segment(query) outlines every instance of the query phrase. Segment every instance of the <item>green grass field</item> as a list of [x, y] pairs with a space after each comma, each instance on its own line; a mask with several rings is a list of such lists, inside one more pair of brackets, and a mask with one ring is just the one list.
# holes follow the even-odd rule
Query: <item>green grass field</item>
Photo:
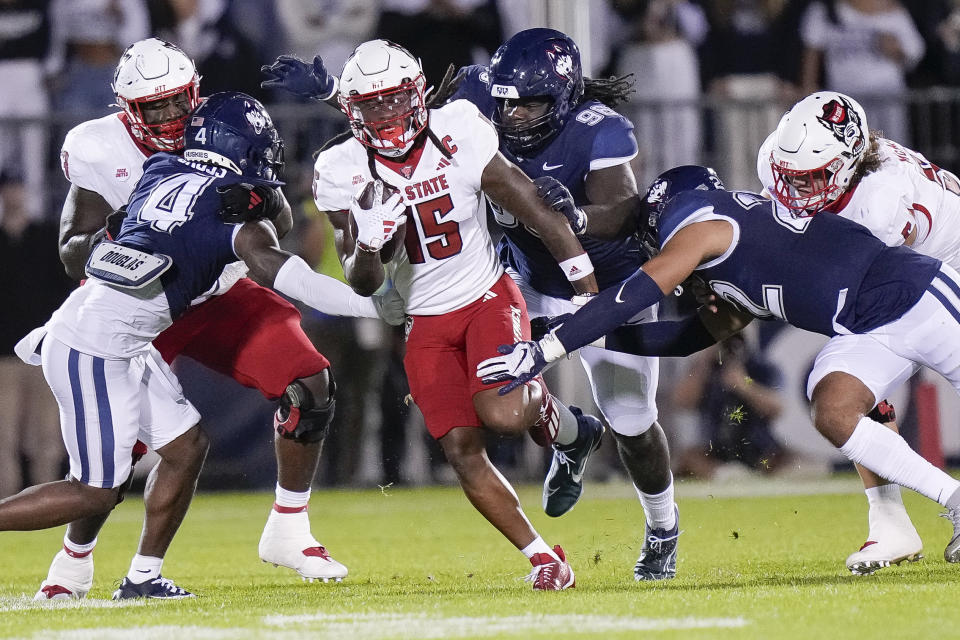
[[[683, 484], [679, 490], [682, 534], [677, 579], [663, 583], [637, 584], [631, 577], [643, 530], [640, 506], [626, 485], [589, 486], [584, 500], [569, 515], [553, 521], [539, 512], [539, 487], [521, 488], [521, 500], [546, 541], [564, 546], [577, 574], [577, 589], [559, 593], [534, 593], [522, 579], [528, 568], [527, 561], [474, 512], [457, 488], [399, 489], [314, 493], [311, 508], [314, 533], [351, 572], [342, 584], [305, 583], [294, 574], [259, 562], [255, 548], [273, 496], [266, 494], [199, 495], [166, 560], [163, 574], [202, 596], [190, 601], [111, 604], [110, 593], [126, 570], [139, 534], [142, 503], [132, 498], [120, 506], [102, 534], [96, 552], [96, 582], [88, 600], [55, 606], [30, 601], [61, 541], [62, 530], [0, 534], [0, 634], [4, 637], [83, 639], [303, 638], [398, 639], [445, 638], [872, 638], [960, 638], [960, 567], [943, 562], [942, 549], [950, 534], [949, 522], [936, 517], [939, 507], [907, 491], [905, 498], [924, 541], [927, 559], [860, 578], [847, 573], [842, 560], [865, 536], [865, 501], [850, 479], [825, 484], [840, 494], [722, 497], [723, 488]], [[802, 491], [803, 486], [788, 483], [784, 488]]]

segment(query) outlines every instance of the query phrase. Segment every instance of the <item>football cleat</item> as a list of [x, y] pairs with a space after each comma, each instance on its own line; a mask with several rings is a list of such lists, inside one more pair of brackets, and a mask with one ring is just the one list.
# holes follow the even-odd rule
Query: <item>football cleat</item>
[[133, 599], [138, 598], [161, 599], [181, 599], [197, 597], [194, 594], [174, 584], [171, 580], [158, 576], [157, 578], [140, 583], [133, 583], [129, 578], [124, 577], [116, 591], [112, 595], [113, 600]]
[[870, 511], [870, 528], [868, 540], [855, 552], [846, 559], [846, 566], [854, 575], [869, 575], [881, 569], [904, 562], [914, 562], [923, 558], [921, 539], [902, 505], [892, 505], [882, 508], [872, 507]]
[[575, 587], [575, 576], [573, 570], [566, 561], [565, 554], [562, 548], [558, 545], [553, 548], [557, 559], [547, 553], [536, 553], [530, 559], [533, 568], [525, 580], [533, 583], [532, 590], [562, 590]]
[[326, 583], [332, 580], [339, 582], [348, 574], [347, 568], [329, 555], [325, 547], [315, 540], [309, 530], [309, 521], [306, 511], [282, 514], [272, 509], [259, 543], [259, 557], [264, 562], [294, 570], [306, 581], [321, 580]]
[[960, 562], [960, 509], [954, 507], [939, 515], [951, 521], [953, 528], [953, 534], [944, 551], [944, 558], [947, 562], [952, 563]]
[[583, 491], [583, 475], [590, 457], [600, 446], [605, 429], [601, 421], [590, 415], [583, 414], [582, 410], [572, 404], [569, 409], [576, 417], [579, 431], [577, 439], [569, 445], [553, 444], [553, 457], [544, 483], [542, 504], [546, 515], [553, 517], [559, 517], [570, 511], [578, 501]]
[[34, 595], [34, 600], [55, 600], [78, 599], [84, 598], [92, 587], [93, 582], [94, 566], [92, 552], [79, 558], [68, 555], [62, 548], [55, 556], [50, 566], [47, 578], [42, 582], [39, 591]]
[[678, 537], [682, 533], [679, 529], [679, 516], [678, 509], [675, 504], [676, 524], [670, 529], [651, 529], [649, 525], [645, 525], [645, 537], [641, 552], [634, 568], [634, 577], [636, 581], [647, 581], [671, 579], [675, 577], [677, 556]]

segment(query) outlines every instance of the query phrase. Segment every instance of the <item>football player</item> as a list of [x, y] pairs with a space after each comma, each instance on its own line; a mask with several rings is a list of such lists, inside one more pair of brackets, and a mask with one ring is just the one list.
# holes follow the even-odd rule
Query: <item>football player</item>
[[[243, 276], [246, 269], [241, 261], [227, 266], [215, 285], [200, 294], [189, 309], [159, 336], [155, 345], [167, 364], [181, 353], [280, 402], [275, 422], [278, 477], [275, 501], [258, 549], [262, 560], [293, 569], [307, 579], [338, 579], [346, 575], [346, 567], [332, 558], [311, 534], [306, 509], [322, 443], [322, 429], [293, 437], [294, 432], [313, 423], [308, 410], [296, 406], [302, 387], [319, 394], [326, 393], [328, 363], [301, 331], [298, 310], [280, 297]], [[152, 38], [130, 45], [119, 61], [113, 85], [121, 111], [80, 124], [68, 133], [61, 152], [62, 168], [71, 186], [62, 210], [60, 256], [70, 276], [84, 278], [84, 266], [92, 247], [104, 237], [107, 215], [125, 205], [141, 175], [144, 161], [159, 151], [179, 152], [184, 146], [183, 132], [189, 112], [199, 103], [199, 79], [192, 61], [174, 45]], [[62, 549], [56, 556], [36, 598], [84, 597], [93, 581], [93, 550], [106, 513], [69, 524]], [[161, 461], [148, 482], [144, 531], [139, 551], [131, 566], [131, 576], [146, 568], [152, 575], [178, 523], [177, 518], [154, 493], [161, 487], [190, 481]], [[281, 236], [293, 225], [288, 205], [279, 189], [271, 196], [281, 211], [272, 220]], [[238, 186], [225, 195], [240, 212], [253, 205], [250, 191]]]
[[[578, 47], [567, 35], [553, 29], [536, 28], [519, 32], [499, 48], [488, 67], [476, 65], [458, 71], [455, 91], [448, 99], [439, 89], [437, 101], [468, 100], [495, 123], [500, 139], [500, 152], [536, 182], [540, 198], [567, 216], [592, 260], [601, 289], [620, 283], [639, 266], [642, 256], [636, 236], [635, 206], [639, 195], [630, 162], [638, 153], [631, 123], [610, 108], [625, 99], [630, 85], [625, 81], [583, 79]], [[658, 422], [655, 400], [659, 369], [657, 359], [632, 356], [591, 348], [581, 353], [597, 403], [613, 430], [621, 456], [640, 497], [646, 521], [643, 549], [633, 571], [637, 581], [674, 577], [679, 528], [666, 438]], [[518, 285], [532, 317], [561, 314], [575, 308], [570, 284], [540, 238], [506, 209], [493, 203], [494, 216], [506, 233], [497, 252], [508, 273]], [[555, 441], [553, 459], [544, 484], [543, 507], [548, 515], [561, 516], [573, 508], [582, 493], [582, 476], [591, 452], [599, 445], [598, 441]], [[281, 87], [303, 96], [329, 101], [337, 82], [317, 57], [311, 65], [288, 56], [263, 70], [274, 77], [264, 87]], [[638, 389], [618, 394], [613, 381], [624, 376], [640, 378]], [[656, 319], [656, 307], [639, 314], [635, 322]]]
[[[757, 170], [766, 192], [801, 217], [831, 212], [859, 223], [889, 246], [905, 245], [960, 269], [960, 182], [953, 174], [931, 163], [922, 155], [868, 129], [865, 111], [852, 97], [836, 92], [817, 92], [796, 103], [762, 145], [758, 155]], [[921, 558], [922, 542], [904, 507], [899, 488], [859, 465], [869, 505], [869, 531], [866, 543], [846, 559], [846, 566], [855, 574], [868, 574], [886, 566]], [[875, 364], [849, 342], [851, 352], [832, 356], [846, 359], [849, 374], [867, 379]], [[863, 413], [897, 431], [893, 409], [878, 395], [862, 407]]]
[[[169, 469], [154, 471], [148, 481], [147, 500], [159, 505], [171, 524], [161, 540], [141, 539], [141, 546], [158, 545], [150, 567], [135, 563], [112, 597], [184, 598], [193, 595], [160, 575], [163, 554], [187, 511], [207, 447], [196, 410], [184, 397], [176, 378], [152, 343], [174, 320], [190, 313], [194, 301], [217, 284], [226, 265], [244, 259], [252, 277], [314, 307], [345, 315], [378, 316], [375, 304], [333, 279], [315, 273], [299, 258], [279, 249], [274, 226], [269, 221], [281, 213], [282, 143], [266, 110], [254, 99], [242, 93], [219, 93], [207, 98], [193, 113], [183, 158], [169, 153], [155, 153], [146, 163], [115, 239], [98, 242], [86, 263], [87, 284], [76, 289], [47, 322], [17, 345], [17, 353], [26, 361], [41, 364], [61, 410], [63, 439], [70, 458], [70, 478], [29, 489], [0, 503], [0, 530], [46, 528], [76, 519], [107, 514], [117, 502], [132, 466], [132, 452], [138, 439], [157, 451]], [[334, 384], [327, 365], [319, 372], [320, 386], [296, 383], [296, 396], [286, 407], [292, 416], [299, 410], [301, 420], [292, 420], [291, 437], [310, 440], [309, 434], [325, 432], [334, 410]], [[237, 212], [223, 203], [235, 185], [262, 198], [261, 205]]]
[[[466, 98], [491, 117], [499, 132], [502, 153], [534, 180], [544, 201], [567, 215], [594, 264], [600, 289], [616, 286], [639, 266], [642, 254], [636, 235], [635, 207], [639, 196], [630, 162], [638, 151], [630, 122], [611, 108], [625, 99], [630, 89], [627, 81], [583, 79], [578, 47], [567, 35], [553, 29], [537, 28], [518, 32], [498, 49], [488, 67], [467, 67], [459, 73], [460, 85], [451, 99]], [[656, 396], [659, 360], [596, 349], [580, 351], [598, 405], [612, 429], [622, 459], [640, 498], [647, 523], [641, 553], [633, 569], [636, 581], [674, 578], [679, 527], [667, 441], [657, 418]], [[502, 207], [494, 206], [495, 217], [505, 232], [498, 252], [510, 276], [518, 283], [532, 317], [573, 312], [570, 288], [538, 236]], [[587, 453], [573, 445], [555, 443], [553, 460], [544, 484], [543, 505], [547, 515], [558, 516], [570, 511], [582, 492], [582, 475]], [[615, 380], [637, 379], [637, 387], [626, 392], [616, 389]], [[654, 321], [657, 307], [648, 308], [631, 322]]]
[[[504, 435], [518, 435], [531, 428], [541, 443], [577, 441], [592, 449], [604, 430], [598, 419], [567, 408], [549, 394], [541, 378], [511, 394], [499, 395], [496, 385], [482, 384], [471, 375], [477, 361], [504, 336], [529, 335], [527, 310], [519, 290], [501, 266], [487, 229], [483, 194], [508, 209], [539, 234], [575, 294], [588, 295], [597, 292], [593, 266], [564, 217], [542, 204], [531, 181], [499, 152], [496, 128], [472, 104], [461, 100], [433, 109], [425, 102], [425, 80], [418, 61], [405, 49], [389, 41], [375, 40], [361, 44], [348, 59], [339, 78], [338, 101], [350, 123], [350, 132], [331, 141], [316, 159], [313, 192], [318, 209], [327, 213], [336, 231], [336, 242], [348, 281], [359, 294], [372, 294], [385, 280], [385, 268], [405, 302], [408, 319], [405, 365], [412, 395], [432, 436], [437, 439], [471, 503], [528, 558], [534, 567], [529, 577], [535, 589], [558, 590], [574, 586], [574, 575], [559, 545], [551, 549], [528, 522], [511, 487], [486, 457], [483, 427]], [[370, 181], [390, 186], [395, 193], [385, 200], [376, 197], [368, 208], [353, 196]]]
[[[714, 172], [704, 167], [688, 166], [662, 173], [648, 191], [641, 212], [644, 235], [655, 256], [619, 287], [607, 289], [537, 342], [524, 342], [502, 348], [503, 355], [484, 361], [476, 374], [488, 382], [515, 379], [504, 392], [540, 373], [552, 361], [605, 335], [605, 347], [645, 355], [683, 356], [701, 350], [743, 328], [752, 318], [775, 319], [831, 337], [817, 358], [807, 384], [816, 428], [846, 457], [888, 481], [907, 487], [945, 506], [954, 531], [943, 555], [948, 562], [960, 561], [960, 483], [913, 451], [901, 436], [868, 415], [870, 406], [905, 381], [922, 364], [941, 374], [960, 392], [960, 274], [946, 263], [901, 246], [889, 247], [858, 224], [839, 216], [809, 216], [753, 193], [725, 191]], [[719, 297], [734, 303], [739, 311], [722, 315], [705, 310], [685, 320], [619, 326], [693, 276], [705, 284]], [[872, 366], [854, 374], [848, 364], [851, 352]]]

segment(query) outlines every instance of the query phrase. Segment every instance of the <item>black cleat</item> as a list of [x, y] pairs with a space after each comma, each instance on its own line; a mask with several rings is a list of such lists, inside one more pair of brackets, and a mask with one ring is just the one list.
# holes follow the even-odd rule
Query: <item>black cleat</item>
[[578, 438], [569, 445], [553, 445], [553, 456], [543, 489], [543, 507], [546, 514], [552, 517], [559, 517], [570, 511], [578, 501], [583, 491], [583, 474], [591, 454], [599, 448], [605, 428], [599, 419], [593, 416], [584, 414], [578, 407], [571, 405], [570, 410], [577, 418], [579, 430]]
[[676, 569], [678, 538], [680, 534], [678, 509], [675, 504], [676, 523], [672, 529], [651, 529], [649, 525], [645, 525], [645, 539], [640, 555], [634, 569], [634, 576], [636, 581], [646, 581], [671, 579], [675, 577]]
[[158, 576], [157, 578], [141, 583], [134, 583], [125, 576], [119, 587], [113, 594], [112, 599], [117, 600], [137, 598], [166, 599], [180, 599], [197, 597], [195, 595], [174, 584], [171, 580]]

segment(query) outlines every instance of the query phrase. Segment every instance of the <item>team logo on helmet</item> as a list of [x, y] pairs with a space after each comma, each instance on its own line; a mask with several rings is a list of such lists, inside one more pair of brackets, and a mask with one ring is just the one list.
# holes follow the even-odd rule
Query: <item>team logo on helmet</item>
[[853, 155], [859, 155], [863, 149], [866, 142], [859, 116], [853, 106], [840, 95], [822, 106], [822, 115], [817, 116], [817, 120], [832, 133], [837, 140], [844, 143], [850, 150]]
[[267, 120], [262, 112], [251, 105], [245, 114], [245, 118], [254, 130], [257, 135], [260, 135], [267, 124]]
[[649, 189], [647, 197], [647, 202], [652, 205], [660, 203], [663, 199], [666, 193], [668, 185], [666, 180], [661, 179], [656, 181]]
[[568, 80], [572, 80], [574, 66], [572, 56], [561, 47], [555, 44], [552, 48], [547, 50], [547, 55], [553, 64], [556, 74]]

